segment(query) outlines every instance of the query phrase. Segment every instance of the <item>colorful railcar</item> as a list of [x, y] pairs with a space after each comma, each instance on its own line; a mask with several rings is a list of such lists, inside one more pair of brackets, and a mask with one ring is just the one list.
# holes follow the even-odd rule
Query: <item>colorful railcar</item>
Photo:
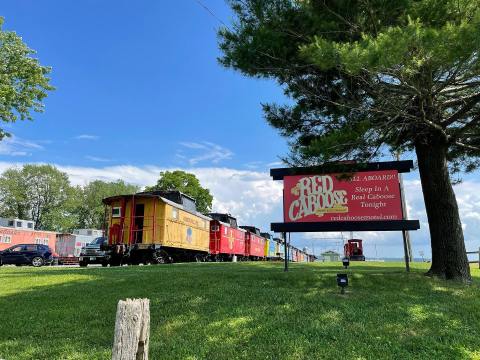
[[291, 261], [293, 262], [297, 262], [298, 260], [298, 253], [296, 248], [292, 247], [291, 252]]
[[265, 257], [269, 260], [273, 260], [277, 258], [278, 258], [276, 248], [277, 250], [277, 243], [274, 239], [272, 235], [269, 233], [263, 233], [262, 231], [261, 235], [266, 239], [265, 248]]
[[268, 255], [269, 245], [271, 241], [271, 239], [270, 238], [265, 236], [267, 234], [265, 233], [261, 233], [261, 235], [263, 238], [265, 243], [264, 244], [264, 257], [267, 258], [268, 258]]
[[31, 229], [25, 229], [18, 227], [17, 228], [11, 227], [7, 227], [0, 226], [0, 251], [4, 250], [12, 246], [22, 244], [35, 244], [48, 245], [52, 251], [55, 249], [55, 245], [56, 237], [57, 233], [48, 231], [39, 231]]
[[282, 239], [278, 238], [274, 238], [274, 239], [276, 243], [276, 256], [280, 259], [284, 259], [285, 255], [284, 252], [284, 243]]
[[243, 258], [245, 255], [245, 230], [238, 228], [236, 218], [235, 218], [228, 214], [212, 213], [208, 216], [213, 219], [210, 222], [210, 259], [217, 261], [225, 261], [232, 260], [234, 255], [238, 258]]
[[277, 248], [277, 244], [275, 240], [274, 241], [273, 236], [271, 236], [271, 240], [269, 245], [269, 249], [268, 256], [270, 259], [276, 259], [278, 258], [276, 250]]
[[208, 256], [210, 243], [210, 218], [196, 211], [196, 204], [194, 199], [178, 191], [153, 191], [110, 197], [102, 200], [107, 207], [108, 221], [108, 244], [105, 248], [110, 263], [115, 266], [123, 262], [134, 263], [160, 263], [176, 261], [202, 261]]
[[265, 239], [261, 235], [259, 229], [253, 226], [241, 226], [240, 228], [246, 230], [245, 235], [245, 256], [252, 260], [259, 260], [264, 258], [265, 252]]

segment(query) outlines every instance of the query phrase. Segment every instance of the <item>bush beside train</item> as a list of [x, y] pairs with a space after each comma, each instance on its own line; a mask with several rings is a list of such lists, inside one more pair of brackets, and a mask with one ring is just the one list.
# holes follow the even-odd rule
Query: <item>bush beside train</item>
[[[110, 265], [149, 263], [163, 263], [193, 261], [214, 261], [251, 260], [255, 261], [278, 260], [283, 258], [283, 240], [273, 237], [267, 233], [261, 233], [259, 229], [253, 226], [238, 226], [236, 219], [229, 214], [213, 213], [206, 216], [196, 211], [196, 205], [194, 199], [178, 191], [152, 191], [111, 197], [102, 200], [107, 208], [107, 244], [103, 246]], [[290, 246], [291, 255], [289, 260], [298, 261], [312, 261], [316, 258]]]

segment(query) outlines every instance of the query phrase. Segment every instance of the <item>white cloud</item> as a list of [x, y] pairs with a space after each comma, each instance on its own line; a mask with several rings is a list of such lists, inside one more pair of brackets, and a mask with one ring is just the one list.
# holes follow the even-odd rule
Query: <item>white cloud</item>
[[75, 139], [82, 140], [98, 140], [100, 136], [88, 134], [82, 134], [77, 136], [76, 135]]
[[180, 144], [184, 149], [177, 151], [176, 155], [179, 160], [186, 161], [190, 166], [194, 166], [201, 162], [209, 162], [213, 164], [217, 164], [224, 160], [232, 159], [234, 153], [228, 149], [217, 144], [205, 141], [202, 142], [181, 142]]
[[[210, 168], [189, 168], [184, 170], [196, 174], [203, 186], [208, 187], [214, 197], [213, 210], [220, 212], [228, 212], [237, 217], [242, 224], [251, 224], [260, 227], [265, 231], [269, 229], [269, 225], [272, 220], [280, 221], [282, 217], [282, 183], [272, 181], [268, 173], [212, 167]], [[142, 187], [155, 184], [161, 171], [174, 170], [155, 166], [147, 166], [139, 167], [126, 165], [98, 168], [66, 166], [56, 166], [68, 174], [73, 184], [78, 185], [83, 185], [93, 180], [98, 179], [106, 181], [114, 181], [120, 178], [127, 182], [138, 185]]]
[[37, 142], [17, 137], [14, 134], [10, 137], [6, 137], [0, 141], [0, 155], [13, 156], [27, 156], [31, 155], [31, 152], [37, 150], [44, 150], [43, 146]]
[[245, 168], [255, 170], [253, 169], [257, 169], [263, 166], [264, 163], [260, 161], [253, 161], [244, 164]]
[[[208, 187], [214, 197], [213, 210], [220, 212], [228, 212], [237, 218], [241, 224], [258, 226], [264, 231], [268, 231], [270, 222], [282, 220], [282, 183], [272, 181], [268, 173], [224, 168], [211, 167], [209, 168], [189, 168], [184, 170], [196, 174], [203, 186]], [[93, 180], [113, 181], [121, 179], [128, 183], [138, 185], [142, 187], [155, 184], [161, 171], [175, 170], [156, 166], [138, 166], [124, 165], [100, 167], [84, 167], [56, 165], [59, 170], [68, 174], [73, 185], [84, 185]], [[0, 173], [14, 164], [0, 162]]]
[[282, 162], [280, 161], [276, 161], [274, 162], [268, 163], [267, 166], [270, 167], [278, 167], [286, 165]]
[[85, 156], [86, 159], [97, 162], [108, 162], [113, 161], [110, 159], [99, 157], [87, 155], [88, 156]]
[[243, 166], [248, 169], [257, 170], [261, 169], [262, 170], [268, 171], [269, 169], [274, 167], [278, 167], [283, 164], [282, 162], [278, 162], [278, 161], [269, 163], [261, 161], [254, 161], [243, 164], [245, 165]]

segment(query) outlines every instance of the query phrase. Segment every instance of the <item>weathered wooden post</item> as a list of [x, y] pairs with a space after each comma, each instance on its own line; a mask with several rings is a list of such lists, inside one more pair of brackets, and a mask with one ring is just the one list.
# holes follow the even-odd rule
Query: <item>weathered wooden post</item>
[[114, 341], [112, 353], [112, 360], [148, 360], [150, 322], [149, 299], [126, 299], [125, 301], [120, 300], [117, 308], [115, 330]]

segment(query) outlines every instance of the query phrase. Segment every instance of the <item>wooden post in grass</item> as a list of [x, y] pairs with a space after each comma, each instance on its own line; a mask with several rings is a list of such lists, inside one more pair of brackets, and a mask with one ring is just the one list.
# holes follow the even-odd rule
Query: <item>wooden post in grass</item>
[[148, 360], [149, 335], [150, 329], [150, 320], [149, 299], [126, 299], [125, 301], [120, 300], [118, 304], [116, 317], [114, 341], [112, 353], [112, 360]]

